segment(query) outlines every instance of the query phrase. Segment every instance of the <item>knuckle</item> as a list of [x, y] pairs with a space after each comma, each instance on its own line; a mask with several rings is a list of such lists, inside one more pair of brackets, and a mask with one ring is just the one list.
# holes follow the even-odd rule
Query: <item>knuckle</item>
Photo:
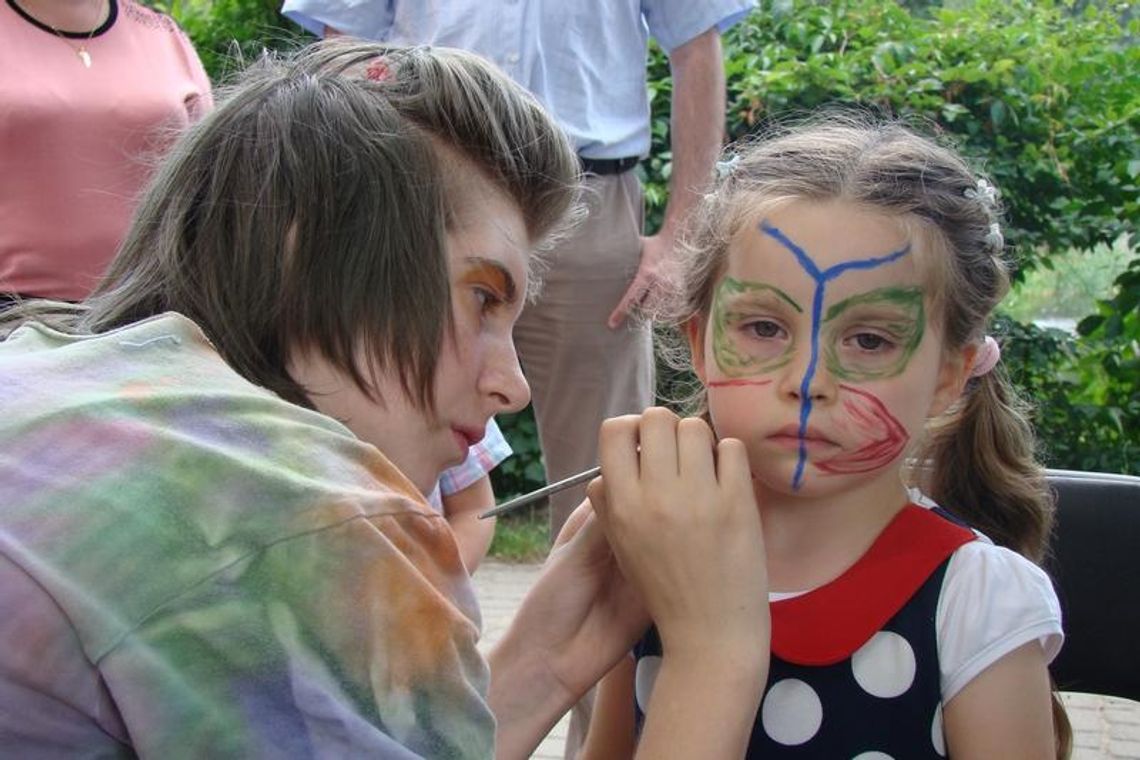
[[655, 406], [647, 408], [642, 416], [647, 420], [657, 422], [663, 422], [674, 421], [680, 418], [675, 413], [665, 407]]
[[678, 422], [680, 433], [690, 435], [711, 435], [712, 432], [707, 423], [703, 420], [697, 417], [687, 417], [682, 419]]

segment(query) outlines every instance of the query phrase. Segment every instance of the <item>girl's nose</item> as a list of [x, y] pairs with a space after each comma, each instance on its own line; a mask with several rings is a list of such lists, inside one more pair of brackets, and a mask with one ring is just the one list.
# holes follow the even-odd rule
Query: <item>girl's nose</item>
[[814, 402], [825, 402], [834, 399], [837, 391], [835, 379], [829, 371], [821, 351], [813, 358], [810, 348], [806, 347], [796, 352], [793, 358], [782, 370], [780, 381], [780, 394], [797, 401], [807, 398]]

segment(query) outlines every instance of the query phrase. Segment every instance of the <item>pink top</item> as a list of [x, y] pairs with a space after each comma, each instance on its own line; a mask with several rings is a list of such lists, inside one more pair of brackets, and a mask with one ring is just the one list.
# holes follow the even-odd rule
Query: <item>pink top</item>
[[[10, 0], [0, 1], [0, 291], [80, 300], [93, 288], [126, 233], [134, 205], [155, 160], [176, 133], [213, 106], [209, 82], [192, 45], [172, 19], [127, 0], [111, 0], [108, 20], [90, 36], [69, 34], [66, 40], [22, 13]], [[77, 52], [81, 45], [89, 52], [91, 67], [86, 67]]]

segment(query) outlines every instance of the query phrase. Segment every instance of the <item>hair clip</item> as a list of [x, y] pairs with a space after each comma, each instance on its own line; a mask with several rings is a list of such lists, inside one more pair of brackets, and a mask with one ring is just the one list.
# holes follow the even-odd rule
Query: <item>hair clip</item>
[[995, 222], [990, 225], [989, 231], [985, 237], [985, 241], [988, 247], [996, 251], [1004, 250], [1004, 238], [999, 224]]
[[715, 167], [716, 178], [721, 181], [731, 175], [740, 161], [740, 154], [733, 154], [724, 160], [716, 162]]
[[991, 211], [996, 209], [1000, 193], [996, 187], [984, 178], [978, 178], [975, 187], [966, 189], [963, 194], [966, 198], [979, 201]]
[[392, 72], [390, 66], [383, 56], [378, 56], [369, 62], [365, 69], [365, 77], [371, 81], [382, 82], [392, 79]]

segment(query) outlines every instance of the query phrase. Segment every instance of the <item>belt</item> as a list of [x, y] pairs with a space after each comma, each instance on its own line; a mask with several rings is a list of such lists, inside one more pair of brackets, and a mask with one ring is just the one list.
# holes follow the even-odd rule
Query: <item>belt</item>
[[579, 161], [583, 172], [588, 174], [605, 175], [621, 174], [635, 167], [640, 161], [640, 157], [634, 156], [612, 159], [598, 159], [579, 156]]

